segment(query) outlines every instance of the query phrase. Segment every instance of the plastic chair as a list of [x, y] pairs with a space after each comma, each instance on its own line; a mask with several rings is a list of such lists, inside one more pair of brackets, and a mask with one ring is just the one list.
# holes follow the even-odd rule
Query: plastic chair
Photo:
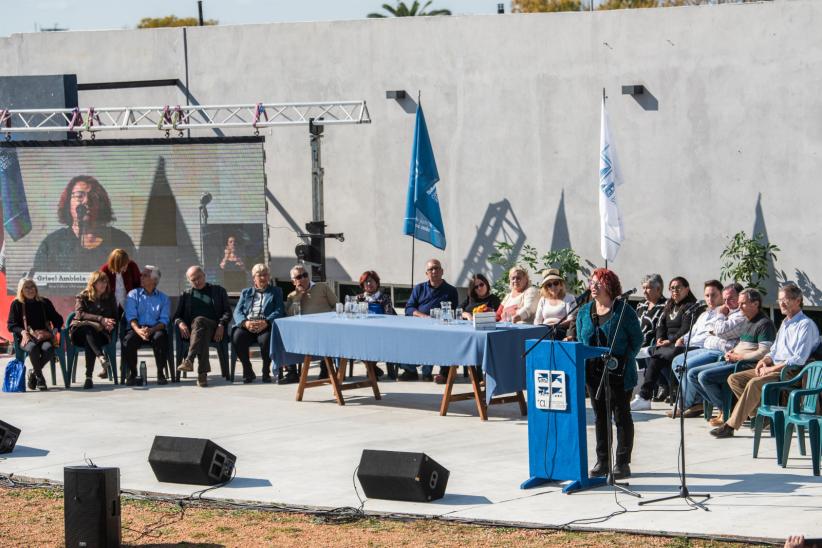
[[[230, 378], [229, 367], [229, 342], [233, 330], [230, 324], [225, 331], [223, 338], [219, 343], [212, 340], [208, 343], [210, 348], [216, 348], [220, 364], [221, 376], [227, 380]], [[180, 376], [175, 367], [180, 365], [187, 354], [189, 349], [189, 339], [183, 339], [180, 333], [178, 323], [175, 321], [174, 328], [175, 350], [175, 366], [172, 379], [175, 382], [179, 381]], [[187, 376], [184, 371], [183, 376]]]
[[[50, 366], [52, 386], [56, 386], [56, 363], [59, 359], [63, 381], [66, 388], [70, 388], [70, 377], [67, 372], [66, 363], [65, 344], [65, 339], [59, 330], [53, 330], [54, 334], [60, 339], [60, 343], [54, 347], [54, 354], [51, 360]], [[28, 353], [19, 346], [17, 338], [13, 336], [13, 350], [16, 359], [24, 363], [26, 358], [28, 357]]]
[[[236, 365], [238, 358], [233, 344], [231, 344], [229, 351], [230, 370], [228, 380], [234, 382], [235, 377]], [[284, 377], [284, 366], [278, 366], [272, 362], [271, 367], [276, 370], [277, 382], [278, 384]], [[233, 341], [233, 332], [239, 327], [236, 325], [230, 325], [230, 337]], [[302, 369], [302, 363], [297, 364], [297, 373], [300, 374]], [[261, 348], [261, 352], [269, 352], [270, 348]]]
[[[84, 349], [85, 347], [81, 345], [75, 345], [72, 341], [69, 335], [69, 329], [77, 313], [71, 312], [68, 317], [63, 332], [63, 340], [65, 340], [67, 368], [70, 374], [71, 382], [76, 382], [77, 361], [80, 353], [77, 349]], [[117, 361], [116, 350], [117, 338], [114, 334], [119, 333], [119, 325], [115, 325], [115, 327], [112, 331], [111, 341], [103, 347], [103, 351], [109, 358], [111, 367], [109, 368], [108, 374], [113, 381], [115, 385], [119, 384], [117, 372]]]
[[[790, 391], [797, 387], [804, 377], [809, 364], [793, 378], [786, 380], [789, 368], [783, 368], [780, 375], [781, 380], [765, 384], [762, 388], [761, 404], [757, 410], [757, 414], [754, 419], [754, 429], [753, 458], [757, 458], [760, 444], [762, 431], [765, 417], [771, 420], [771, 434], [776, 443], [777, 463], [783, 465], [783, 445], [784, 439], [786, 406], [781, 405], [782, 394]], [[813, 362], [821, 365], [822, 362]]]
[[805, 383], [805, 388], [793, 390], [789, 395], [786, 410], [783, 445], [781, 466], [785, 468], [788, 460], [793, 431], [796, 428], [801, 454], [805, 455], [804, 430], [808, 431], [810, 441], [813, 472], [814, 476], [820, 476], [820, 423], [822, 423], [822, 415], [816, 414], [817, 404], [822, 388], [822, 362], [813, 362], [805, 367], [797, 378], [804, 377]]

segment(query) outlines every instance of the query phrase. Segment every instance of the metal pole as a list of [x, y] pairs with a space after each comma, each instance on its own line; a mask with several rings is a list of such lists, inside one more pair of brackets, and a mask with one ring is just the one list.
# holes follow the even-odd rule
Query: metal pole
[[198, 3], [198, 12], [199, 26], [204, 26], [204, 24], [202, 0], [198, 0], [197, 5]]
[[321, 164], [321, 140], [324, 126], [314, 124], [313, 117], [309, 122], [312, 169], [312, 224], [315, 229], [308, 231], [319, 236], [311, 238], [311, 245], [318, 247], [320, 254], [320, 264], [312, 267], [312, 280], [317, 281], [325, 281], [326, 275], [325, 236], [323, 184], [324, 170]]

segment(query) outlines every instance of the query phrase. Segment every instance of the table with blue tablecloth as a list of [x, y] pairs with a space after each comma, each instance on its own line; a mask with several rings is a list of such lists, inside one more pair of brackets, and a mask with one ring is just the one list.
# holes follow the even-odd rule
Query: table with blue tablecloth
[[[271, 338], [271, 354], [274, 364], [283, 365], [302, 362], [305, 356], [323, 356], [352, 359], [374, 362], [381, 361], [419, 365], [468, 366], [481, 367], [486, 376], [485, 404], [491, 403], [495, 396], [520, 392], [525, 389], [525, 362], [522, 357], [526, 339], [540, 338], [546, 331], [547, 327], [520, 324], [501, 326], [494, 330], [482, 331], [475, 330], [471, 322], [461, 321], [445, 325], [432, 319], [389, 315], [369, 315], [359, 319], [338, 317], [335, 312], [276, 319]], [[455, 368], [449, 371], [449, 380], [452, 385]]]

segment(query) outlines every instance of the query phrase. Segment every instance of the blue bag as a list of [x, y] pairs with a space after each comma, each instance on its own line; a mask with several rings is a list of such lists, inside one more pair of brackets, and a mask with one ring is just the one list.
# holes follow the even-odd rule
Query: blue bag
[[25, 373], [25, 367], [24, 363], [16, 359], [8, 361], [5, 370], [4, 380], [2, 388], [2, 392], [26, 392]]

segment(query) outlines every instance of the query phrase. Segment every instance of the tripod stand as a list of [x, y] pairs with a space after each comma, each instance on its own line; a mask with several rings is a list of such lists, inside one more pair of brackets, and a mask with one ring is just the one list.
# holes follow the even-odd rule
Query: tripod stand
[[[690, 493], [687, 486], [686, 481], [685, 444], [683, 386], [688, 382], [687, 375], [687, 363], [688, 347], [686, 343], [682, 366], [677, 367], [676, 373], [679, 373], [680, 382], [677, 388], [674, 406], [674, 411], [679, 413], [680, 429], [680, 461], [681, 472], [680, 476], [681, 482], [678, 494], [653, 499], [640, 502], [639, 505], [650, 504], [680, 498], [685, 499], [688, 503], [705, 511], [710, 511], [702, 502], [697, 501], [692, 497], [697, 497], [707, 499], [712, 496], [709, 494], [702, 494]], [[697, 314], [695, 312], [691, 314], [688, 336], [688, 341], [690, 341], [695, 318]]]
[[[627, 303], [622, 300], [622, 304], [608, 352], [601, 357], [603, 364], [603, 371], [597, 391], [593, 398], [599, 400], [604, 392], [606, 403], [607, 445], [608, 474], [606, 481], [606, 485], [610, 486], [614, 489], [635, 497], [641, 498], [640, 494], [633, 491], [626, 487], [627, 483], [620, 483], [615, 481], [613, 473], [613, 434], [611, 400], [612, 395], [610, 381], [611, 372], [616, 370], [619, 366], [618, 360], [613, 355], [616, 338], [620, 328]], [[598, 330], [598, 321], [595, 328]]]

